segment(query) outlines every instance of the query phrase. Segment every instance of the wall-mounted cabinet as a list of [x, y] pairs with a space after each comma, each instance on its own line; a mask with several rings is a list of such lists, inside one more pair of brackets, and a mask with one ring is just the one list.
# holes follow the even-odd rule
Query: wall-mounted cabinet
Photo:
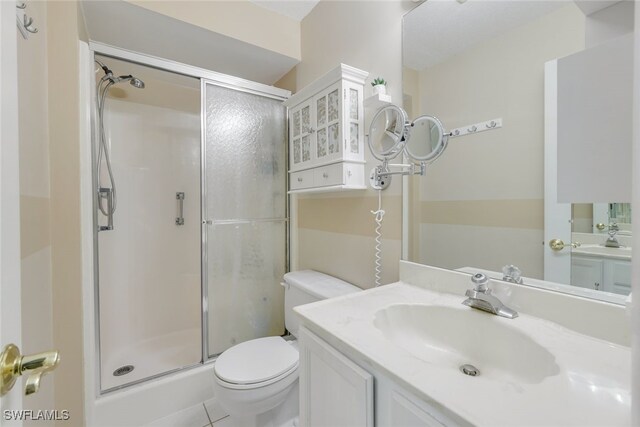
[[364, 82], [369, 73], [340, 63], [338, 67], [299, 91], [284, 103], [289, 109], [289, 155], [290, 193], [365, 189], [364, 158]]

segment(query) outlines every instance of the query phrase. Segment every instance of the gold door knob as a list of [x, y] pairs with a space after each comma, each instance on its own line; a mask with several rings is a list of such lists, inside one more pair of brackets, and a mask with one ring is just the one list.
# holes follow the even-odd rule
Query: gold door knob
[[558, 239], [553, 239], [549, 242], [549, 246], [552, 250], [556, 251], [560, 251], [566, 247], [571, 247], [576, 248], [582, 245], [578, 242], [573, 242], [565, 244], [562, 240]]
[[4, 396], [12, 388], [19, 376], [24, 375], [28, 376], [25, 387], [25, 394], [30, 395], [37, 392], [39, 389], [41, 379], [44, 374], [56, 368], [61, 360], [58, 351], [52, 351], [26, 356], [22, 356], [18, 347], [13, 344], [10, 344], [5, 347], [0, 355], [0, 396]]
[[601, 231], [603, 231], [606, 227], [607, 226], [603, 223], [598, 223], [597, 225], [596, 223], [596, 228]]

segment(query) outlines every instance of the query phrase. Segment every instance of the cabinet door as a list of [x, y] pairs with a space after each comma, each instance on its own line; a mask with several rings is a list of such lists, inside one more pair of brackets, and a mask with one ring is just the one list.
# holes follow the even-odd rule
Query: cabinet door
[[603, 261], [597, 258], [581, 257], [572, 254], [571, 267], [571, 285], [592, 289], [601, 290], [603, 289]]
[[293, 171], [304, 169], [312, 165], [315, 154], [315, 135], [312, 121], [314, 112], [313, 109], [313, 99], [309, 99], [295, 107], [291, 110], [289, 115], [290, 135], [290, 169]]
[[631, 292], [631, 264], [629, 261], [613, 260], [605, 260], [604, 285], [604, 290], [610, 292], [618, 294], [627, 295]]
[[390, 425], [397, 427], [441, 427], [445, 425], [440, 422], [432, 415], [418, 402], [410, 398], [395, 390], [391, 392], [390, 409]]
[[345, 158], [351, 160], [364, 161], [364, 107], [363, 86], [346, 81], [343, 84], [343, 95], [345, 100], [343, 113], [344, 119]]
[[373, 376], [355, 364], [328, 344], [303, 327], [299, 329], [300, 368], [300, 425], [307, 427], [373, 427]]
[[342, 119], [342, 100], [340, 94], [340, 83], [338, 82], [324, 90], [314, 97], [315, 113], [315, 123], [316, 145], [315, 149], [316, 157], [316, 164], [320, 165], [328, 163], [342, 158]]

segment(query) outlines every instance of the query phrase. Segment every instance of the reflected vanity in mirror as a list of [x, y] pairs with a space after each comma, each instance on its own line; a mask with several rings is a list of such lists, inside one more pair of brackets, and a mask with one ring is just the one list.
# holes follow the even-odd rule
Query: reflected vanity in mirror
[[[625, 52], [633, 25], [632, 2], [621, 2], [609, 7], [605, 16], [577, 1], [444, 1], [422, 3], [403, 18], [403, 80], [404, 106], [410, 119], [427, 113], [440, 119], [451, 133], [446, 153], [437, 163], [427, 166], [424, 177], [410, 176], [406, 178], [403, 230], [403, 258], [418, 263], [475, 273], [479, 271], [494, 277], [623, 304], [630, 290], [631, 268], [631, 206], [626, 194], [631, 180], [621, 180], [614, 169], [626, 170], [630, 152], [624, 155], [631, 132], [631, 110], [624, 93], [631, 64], [622, 60], [590, 80], [579, 82], [592, 90], [577, 90], [566, 76], [571, 67], [610, 52]], [[570, 126], [590, 127], [595, 122], [588, 109], [577, 106], [591, 102], [607, 106], [598, 123], [610, 135], [609, 127], [616, 129], [616, 137], [591, 141]], [[415, 121], [411, 131], [422, 140], [440, 140], [428, 124]], [[418, 158], [433, 150], [408, 144], [404, 148]], [[594, 22], [605, 20], [616, 15], [607, 32], [600, 32]], [[600, 167], [594, 167], [592, 161], [601, 161]]]

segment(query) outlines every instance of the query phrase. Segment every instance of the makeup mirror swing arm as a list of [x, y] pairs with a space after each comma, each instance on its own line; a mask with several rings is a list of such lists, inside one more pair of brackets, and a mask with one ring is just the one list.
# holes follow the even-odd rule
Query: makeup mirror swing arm
[[[372, 188], [380, 190], [384, 190], [390, 185], [392, 175], [399, 175], [404, 176], [419, 175], [424, 176], [426, 172], [426, 168], [427, 162], [423, 161], [419, 163], [401, 164], [390, 164], [386, 158], [382, 163], [374, 168], [371, 172], [370, 180]], [[405, 170], [391, 171], [391, 167], [404, 169]]]

